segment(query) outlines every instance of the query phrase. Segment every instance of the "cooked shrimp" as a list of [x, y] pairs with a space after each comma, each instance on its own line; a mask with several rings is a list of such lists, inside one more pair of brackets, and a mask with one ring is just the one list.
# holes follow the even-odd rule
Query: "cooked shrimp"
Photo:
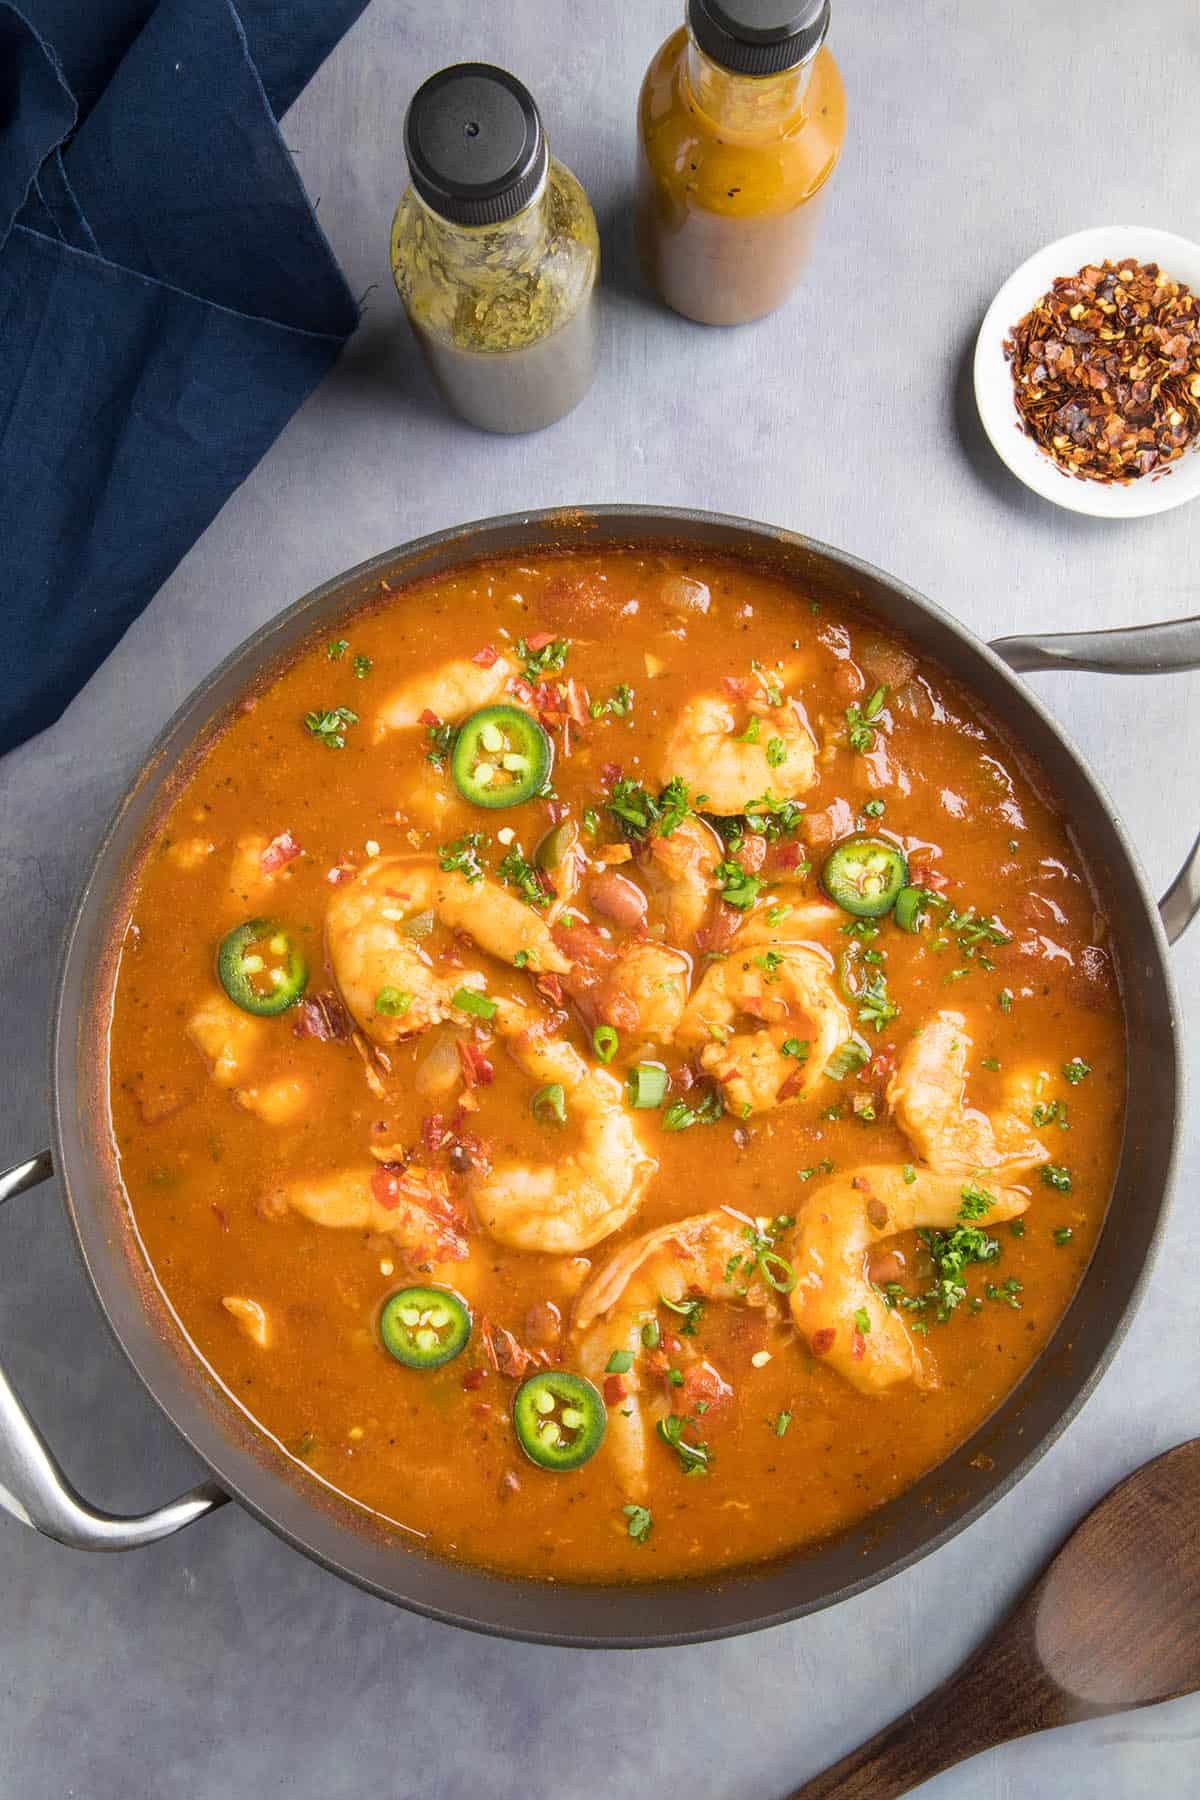
[[737, 815], [769, 791], [776, 799], [792, 799], [809, 790], [816, 779], [815, 742], [798, 708], [790, 699], [773, 708], [763, 697], [738, 705], [716, 693], [695, 696], [682, 707], [666, 744], [660, 770], [664, 782], [678, 775], [694, 790], [704, 795], [704, 809], [720, 815]]
[[263, 1022], [242, 1011], [222, 993], [213, 992], [190, 1016], [186, 1028], [189, 1038], [209, 1063], [212, 1076], [218, 1085], [229, 1087], [238, 1084], [247, 1074], [265, 1029]]
[[617, 1027], [626, 1036], [665, 1045], [673, 1041], [687, 1002], [691, 975], [691, 960], [680, 951], [646, 939], [628, 943], [591, 994], [591, 1003], [597, 1017]]
[[434, 714], [438, 720], [452, 723], [460, 721], [472, 713], [501, 699], [514, 667], [502, 656], [498, 656], [489, 668], [465, 658], [452, 660], [442, 665], [436, 672], [415, 677], [394, 690], [380, 709], [375, 722], [374, 735], [377, 742], [391, 731], [417, 728], [428, 722], [423, 715]]
[[[930, 1378], [899, 1313], [885, 1306], [870, 1278], [868, 1263], [871, 1249], [891, 1236], [920, 1227], [950, 1230], [959, 1222], [963, 1193], [963, 1177], [918, 1170], [914, 1181], [907, 1181], [901, 1167], [864, 1167], [822, 1183], [807, 1197], [787, 1250], [797, 1278], [790, 1297], [792, 1317], [814, 1354], [865, 1393], [877, 1394], [906, 1379], [928, 1384]], [[1028, 1208], [1028, 1197], [1017, 1190], [1000, 1188], [983, 1222], [987, 1225], [1015, 1218]]]
[[693, 814], [686, 817], [668, 836], [655, 835], [647, 840], [641, 853], [641, 870], [648, 894], [670, 941], [682, 947], [691, 947], [697, 933], [707, 921], [717, 887], [715, 872], [725, 853], [721, 839], [712, 827]]
[[278, 1219], [291, 1212], [313, 1224], [330, 1229], [375, 1232], [389, 1236], [406, 1251], [409, 1262], [422, 1268], [442, 1263], [457, 1264], [470, 1253], [461, 1222], [447, 1198], [445, 1179], [434, 1171], [415, 1169], [397, 1171], [379, 1166], [342, 1169], [326, 1175], [299, 1177], [261, 1196], [258, 1210], [267, 1218]]
[[[430, 931], [436, 919], [455, 931], [466, 932], [483, 951], [513, 964], [522, 952], [531, 971], [564, 973], [572, 966], [555, 945], [545, 920], [509, 891], [488, 878], [472, 882], [459, 872], [443, 873], [434, 857], [377, 859], [353, 881], [336, 889], [326, 919], [326, 942], [342, 998], [366, 1033], [384, 1045], [413, 1035], [453, 1015], [452, 997], [461, 988], [484, 988], [487, 979], [476, 970], [438, 970], [414, 931]], [[377, 996], [386, 988], [410, 997], [402, 1013], [382, 1014], [376, 1011]]]
[[549, 1035], [543, 1020], [528, 1021], [519, 1008], [502, 1005], [493, 1023], [520, 1068], [541, 1086], [562, 1085], [567, 1115], [562, 1145], [551, 1145], [549, 1161], [538, 1165], [501, 1161], [475, 1184], [471, 1199], [484, 1228], [500, 1242], [519, 1249], [567, 1256], [579, 1253], [619, 1229], [633, 1215], [658, 1164], [645, 1151], [623, 1102], [622, 1086], [612, 1075], [589, 1064], [567, 1040]]
[[[623, 1246], [587, 1283], [576, 1303], [572, 1329], [581, 1334], [578, 1353], [581, 1371], [601, 1383], [612, 1352], [625, 1349], [640, 1355], [642, 1326], [654, 1316], [660, 1299], [678, 1304], [690, 1296], [778, 1309], [777, 1295], [744, 1264], [753, 1256], [747, 1239], [754, 1231], [753, 1221], [724, 1208], [662, 1226]], [[624, 1491], [633, 1501], [644, 1501], [649, 1483], [649, 1459], [655, 1425], [670, 1409], [665, 1392], [646, 1382], [635, 1367], [621, 1377], [626, 1396], [619, 1408], [610, 1409], [606, 1447]]]
[[987, 1170], [1008, 1181], [1049, 1160], [1049, 1153], [1014, 1110], [1007, 1108], [991, 1116], [965, 1103], [965, 1072], [972, 1043], [961, 1014], [944, 1010], [927, 1022], [904, 1050], [886, 1095], [900, 1129], [930, 1168], [952, 1174], [969, 1174], [975, 1170]]
[[[701, 1044], [700, 1062], [722, 1084], [730, 1110], [740, 1114], [812, 1098], [819, 1090], [829, 1058], [852, 1033], [849, 1013], [834, 989], [827, 958], [809, 945], [782, 942], [760, 949], [738, 942], [723, 961], [713, 965], [703, 977], [684, 1013], [677, 1034], [678, 1042]], [[738, 1020], [755, 1021], [755, 1029], [736, 1029]]]

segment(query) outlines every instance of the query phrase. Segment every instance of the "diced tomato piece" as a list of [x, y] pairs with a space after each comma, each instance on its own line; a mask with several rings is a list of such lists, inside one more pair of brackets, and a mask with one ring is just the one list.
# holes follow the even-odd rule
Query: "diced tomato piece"
[[607, 1405], [616, 1405], [627, 1398], [627, 1389], [620, 1374], [610, 1374], [605, 1377], [604, 1384], [604, 1398]]
[[547, 631], [532, 634], [525, 640], [529, 651], [535, 654], [544, 649], [555, 641], [555, 633]]
[[499, 659], [498, 652], [490, 645], [486, 645], [470, 658], [473, 663], [484, 669], [491, 669]]
[[852, 1336], [851, 1351], [854, 1359], [861, 1360], [865, 1353], [866, 1342], [864, 1334], [856, 1329]]
[[371, 1190], [373, 1198], [382, 1206], [393, 1211], [400, 1206], [402, 1198], [398, 1172], [393, 1168], [380, 1164], [374, 1169], [371, 1179]]
[[836, 1338], [836, 1331], [832, 1328], [822, 1328], [811, 1335], [810, 1342], [810, 1350], [814, 1356], [826, 1356], [832, 1348]]
[[441, 1148], [445, 1137], [443, 1117], [440, 1113], [433, 1113], [423, 1118], [421, 1130], [423, 1146], [429, 1155], [436, 1155]]
[[468, 1392], [477, 1391], [483, 1384], [487, 1376], [487, 1371], [482, 1368], [473, 1368], [466, 1371], [463, 1378], [462, 1386]]
[[271, 841], [261, 854], [260, 865], [264, 875], [270, 876], [304, 853], [302, 848], [289, 831], [285, 830]]
[[520, 677], [515, 677], [510, 679], [507, 685], [508, 691], [522, 704], [528, 705], [532, 701], [534, 692], [530, 684]]
[[419, 716], [419, 723], [428, 727], [434, 727], [439, 726], [442, 722], [440, 716], [430, 709], [426, 707]]

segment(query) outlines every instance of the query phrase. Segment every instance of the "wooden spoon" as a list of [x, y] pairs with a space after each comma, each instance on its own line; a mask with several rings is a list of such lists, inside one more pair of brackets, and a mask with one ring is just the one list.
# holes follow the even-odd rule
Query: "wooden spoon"
[[1033, 1732], [1175, 1698], [1200, 1688], [1200, 1445], [1199, 1438], [1182, 1444], [1137, 1471], [1107, 1496], [1080, 1524], [1027, 1595], [959, 1672], [918, 1706], [791, 1796], [791, 1800], [892, 1800], [978, 1751]]

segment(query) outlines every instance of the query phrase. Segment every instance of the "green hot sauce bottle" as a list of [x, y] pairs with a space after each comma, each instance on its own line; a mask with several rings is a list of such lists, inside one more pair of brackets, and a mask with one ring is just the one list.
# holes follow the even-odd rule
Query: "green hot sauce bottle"
[[410, 179], [392, 222], [391, 259], [394, 280], [431, 373], [448, 404], [469, 423], [494, 432], [519, 433], [540, 429], [565, 415], [583, 399], [594, 377], [597, 351], [596, 289], [600, 247], [594, 215], [584, 190], [569, 170], [549, 153], [538, 109], [523, 83], [497, 67], [469, 62], [444, 69], [423, 84], [410, 104], [403, 131]]

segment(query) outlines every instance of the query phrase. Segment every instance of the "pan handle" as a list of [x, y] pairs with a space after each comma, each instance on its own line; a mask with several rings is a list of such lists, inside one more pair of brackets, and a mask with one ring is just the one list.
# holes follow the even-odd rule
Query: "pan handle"
[[[1120, 674], [1172, 673], [1200, 669], [1200, 617], [1196, 616], [1137, 627], [1091, 632], [1004, 637], [993, 641], [990, 648], [1016, 673], [1064, 669]], [[1200, 911], [1200, 836], [1196, 839], [1186, 861], [1158, 907], [1169, 944], [1178, 941]]]
[[[88, 1506], [71, 1485], [0, 1367], [0, 1507], [25, 1524], [71, 1548], [101, 1551], [136, 1549], [168, 1536], [225, 1503], [229, 1496], [213, 1482], [205, 1482], [161, 1508], [141, 1516], [119, 1517]], [[0, 1202], [50, 1178], [54, 1171], [50, 1151], [46, 1151], [0, 1174]]]

